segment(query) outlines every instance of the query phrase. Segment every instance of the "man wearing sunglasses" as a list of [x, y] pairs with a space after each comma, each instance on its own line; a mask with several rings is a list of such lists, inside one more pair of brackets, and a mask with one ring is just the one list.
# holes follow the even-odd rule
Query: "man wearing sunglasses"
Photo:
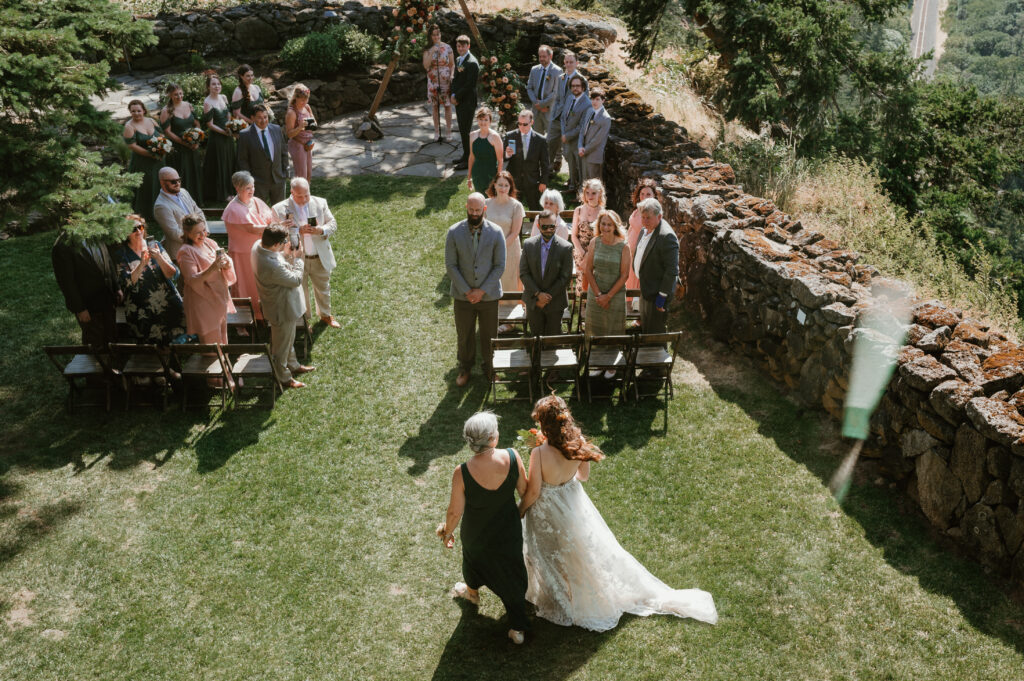
[[572, 276], [573, 264], [571, 243], [555, 235], [557, 214], [547, 209], [537, 217], [540, 234], [524, 241], [519, 273], [523, 284], [523, 299], [525, 304], [530, 333], [534, 335], [560, 335], [563, 312], [568, 305], [567, 286]]
[[164, 247], [171, 259], [175, 261], [183, 240], [182, 220], [187, 215], [201, 211], [187, 190], [183, 188], [178, 171], [171, 167], [160, 168], [158, 175], [161, 189], [153, 208], [154, 216], [164, 235]]
[[523, 110], [518, 117], [518, 129], [508, 134], [504, 143], [507, 168], [512, 175], [521, 201], [528, 210], [540, 210], [540, 196], [546, 189], [550, 168], [546, 138], [532, 130], [533, 114], [528, 110]]

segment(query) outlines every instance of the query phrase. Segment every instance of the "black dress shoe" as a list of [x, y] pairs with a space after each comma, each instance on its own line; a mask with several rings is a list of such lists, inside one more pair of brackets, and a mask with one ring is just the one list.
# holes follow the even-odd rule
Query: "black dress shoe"
[[468, 168], [468, 162], [460, 162], [454, 165], [454, 170], [467, 170]]
[[462, 165], [467, 165], [468, 163], [468, 158], [461, 158], [451, 161], [451, 164], [455, 166]]

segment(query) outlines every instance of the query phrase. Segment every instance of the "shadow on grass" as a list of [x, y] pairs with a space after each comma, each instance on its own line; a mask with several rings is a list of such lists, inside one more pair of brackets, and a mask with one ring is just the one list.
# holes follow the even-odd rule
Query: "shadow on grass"
[[[35, 542], [40, 540], [51, 533], [73, 516], [83, 509], [80, 503], [62, 499], [53, 503], [48, 503], [24, 515], [20, 514], [5, 526], [0, 537], [0, 568], [14, 558]], [[2, 512], [5, 506], [0, 506]]]
[[[359, 175], [343, 178], [317, 179], [314, 183], [314, 194], [325, 198], [340, 222], [344, 222], [344, 212], [336, 210], [348, 203], [366, 201], [370, 201], [383, 206], [395, 196], [435, 191], [433, 202], [425, 198], [425, 203], [423, 215], [444, 208], [438, 203], [446, 190], [435, 190], [437, 186], [445, 183], [435, 178], [427, 178], [373, 174], [375, 175]], [[448, 198], [458, 191], [458, 183], [456, 182]], [[386, 221], [386, 214], [382, 210], [382, 220]]]
[[593, 633], [574, 627], [561, 627], [534, 617], [534, 630], [523, 646], [515, 646], [507, 637], [508, 623], [505, 617], [495, 620], [478, 614], [475, 607], [465, 602], [458, 602], [463, 614], [447, 643], [432, 677], [433, 681], [504, 679], [532, 679], [538, 681], [554, 681], [568, 677], [584, 665], [597, 650], [615, 635], [615, 630], [603, 633]]
[[457, 369], [451, 369], [444, 378], [449, 389], [428, 419], [420, 426], [417, 434], [407, 439], [399, 449], [399, 456], [411, 459], [412, 463], [408, 471], [410, 475], [417, 476], [427, 471], [432, 460], [456, 454], [465, 447], [461, 434], [466, 419], [486, 406], [484, 402], [488, 389], [488, 383], [476, 368], [471, 376], [469, 385], [464, 388], [455, 387], [454, 381], [457, 374]]
[[[214, 423], [207, 428], [194, 444], [197, 461], [197, 473], [204, 474], [218, 470], [237, 452], [258, 442], [261, 431], [272, 426], [274, 421], [266, 407], [246, 405], [225, 413]], [[260, 399], [269, 399], [260, 395]]]
[[[900, 572], [914, 577], [925, 590], [945, 596], [954, 601], [962, 614], [979, 630], [1024, 653], [1024, 608], [1012, 594], [1014, 587], [1007, 582], [988, 575], [980, 564], [958, 554], [957, 549], [935, 532], [908, 498], [883, 486], [855, 483], [841, 510], [860, 524], [867, 540], [880, 549], [887, 563]], [[822, 448], [824, 441], [839, 441], [838, 430], [823, 411], [801, 409], [785, 396], [779, 387], [757, 371], [749, 362], [730, 360], [726, 372], [718, 358], [729, 355], [731, 351], [692, 324], [684, 324], [686, 337], [680, 347], [680, 358], [693, 363], [722, 400], [737, 405], [757, 423], [758, 431], [794, 461], [804, 466], [825, 485], [840, 462], [837, 452], [845, 453], [846, 447]], [[860, 466], [862, 471], [873, 464], [864, 461]]]
[[452, 176], [441, 182], [436, 184], [426, 191], [424, 198], [424, 206], [415, 212], [418, 218], [427, 217], [434, 213], [447, 209], [451, 200], [459, 191], [461, 183], [466, 179], [460, 176]]

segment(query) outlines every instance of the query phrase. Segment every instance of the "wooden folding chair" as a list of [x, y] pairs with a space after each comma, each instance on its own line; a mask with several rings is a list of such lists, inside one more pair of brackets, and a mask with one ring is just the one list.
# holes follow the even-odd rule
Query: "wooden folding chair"
[[150, 385], [159, 389], [162, 409], [166, 410], [172, 373], [169, 362], [170, 352], [152, 344], [136, 344], [116, 343], [110, 345], [115, 365], [120, 371], [126, 396], [125, 407], [126, 412], [131, 405], [146, 403], [136, 401], [133, 397], [133, 385], [137, 382], [148, 381]]
[[637, 305], [635, 312], [630, 298], [638, 301], [641, 297], [641, 289], [626, 289], [627, 304], [626, 302], [626, 317], [627, 327], [631, 321], [639, 322], [640, 317], [639, 306], [639, 301]]
[[525, 334], [527, 321], [525, 305], [522, 300], [522, 291], [514, 291], [512, 292], [505, 292], [499, 302], [498, 311], [498, 323], [499, 327], [503, 325], [509, 326], [513, 329]]
[[[596, 379], [612, 385], [607, 397], [611, 400], [614, 396], [615, 388], [619, 387], [619, 396], [620, 402], [624, 400], [627, 372], [634, 337], [627, 335], [615, 335], [613, 336], [594, 336], [586, 339], [584, 365], [581, 375], [586, 383], [589, 403], [593, 400], [593, 384]], [[610, 379], [589, 375], [593, 371], [616, 371], [616, 376]]]
[[126, 318], [126, 309], [124, 305], [115, 307], [115, 329], [116, 338], [125, 340], [132, 339], [134, 335], [127, 323]]
[[629, 383], [633, 390], [634, 398], [638, 400], [642, 397], [657, 396], [664, 393], [666, 400], [675, 396], [672, 381], [672, 372], [682, 334], [680, 331], [656, 334], [640, 334], [636, 335], [627, 371]]
[[[90, 379], [102, 381], [106, 400], [102, 403], [81, 403], [80, 406], [98, 406], [104, 403], [106, 411], [110, 412], [113, 376], [108, 359], [105, 355], [86, 345], [74, 346], [45, 346], [43, 349], [47, 356], [68, 383], [69, 389], [66, 406], [69, 413], [74, 411], [76, 397], [84, 395]], [[61, 359], [71, 357], [64, 364]]]
[[575, 288], [571, 286], [567, 292], [568, 304], [563, 311], [561, 322], [561, 329], [564, 334], [568, 334], [572, 333], [574, 320], [576, 309], [576, 297]]
[[573, 384], [576, 397], [580, 398], [579, 382], [578, 378], [580, 367], [579, 357], [583, 340], [583, 336], [576, 334], [570, 335], [548, 336], [537, 336], [537, 344], [534, 354], [534, 371], [547, 387], [553, 391], [556, 384]]
[[269, 343], [251, 343], [249, 344], [229, 344], [221, 347], [225, 357], [230, 374], [235, 382], [235, 405], [240, 401], [244, 382], [244, 387], [255, 387], [255, 380], [268, 381], [272, 408], [276, 403], [276, 397], [279, 390], [283, 393], [283, 389], [274, 373], [270, 352]]
[[258, 339], [256, 335], [256, 327], [254, 310], [251, 298], [246, 297], [242, 298], [231, 298], [236, 309], [236, 312], [227, 314], [227, 324], [229, 333], [235, 329], [237, 336], [243, 328], [249, 335], [248, 342], [256, 342]]
[[187, 408], [188, 377], [203, 379], [201, 384], [205, 387], [210, 379], [219, 379], [220, 384], [221, 408], [226, 410], [226, 398], [229, 390], [234, 395], [234, 384], [228, 364], [219, 344], [172, 344], [171, 349], [172, 355], [181, 368], [182, 382], [182, 394], [181, 407], [184, 412]]
[[523, 221], [519, 233], [520, 246], [526, 239], [530, 238], [533, 222], [540, 212], [538, 211], [525, 211]]
[[[533, 355], [535, 343], [535, 339], [531, 337], [521, 337], [517, 338], [492, 338], [492, 359], [491, 364], [492, 370], [490, 388], [493, 403], [497, 403], [497, 388], [498, 384], [509, 385], [519, 385], [525, 381], [528, 386], [530, 404], [533, 404]], [[509, 397], [510, 400], [525, 399], [520, 397]]]

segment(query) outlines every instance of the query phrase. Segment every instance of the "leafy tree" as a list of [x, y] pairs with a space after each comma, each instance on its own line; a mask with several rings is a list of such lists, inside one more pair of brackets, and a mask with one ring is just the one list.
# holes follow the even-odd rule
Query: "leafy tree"
[[130, 14], [108, 0], [9, 0], [0, 4], [0, 173], [6, 175], [0, 189], [0, 219], [4, 224], [12, 210], [36, 210], [53, 217], [53, 223], [86, 238], [120, 239], [130, 226], [122, 217], [132, 211], [127, 204], [109, 204], [107, 197], [127, 199], [141, 177], [100, 165], [100, 155], [88, 147], [107, 144], [121, 133], [108, 114], [100, 112], [90, 103], [90, 97], [103, 92], [113, 84], [109, 76], [110, 62], [156, 42], [150, 22], [133, 20]]

